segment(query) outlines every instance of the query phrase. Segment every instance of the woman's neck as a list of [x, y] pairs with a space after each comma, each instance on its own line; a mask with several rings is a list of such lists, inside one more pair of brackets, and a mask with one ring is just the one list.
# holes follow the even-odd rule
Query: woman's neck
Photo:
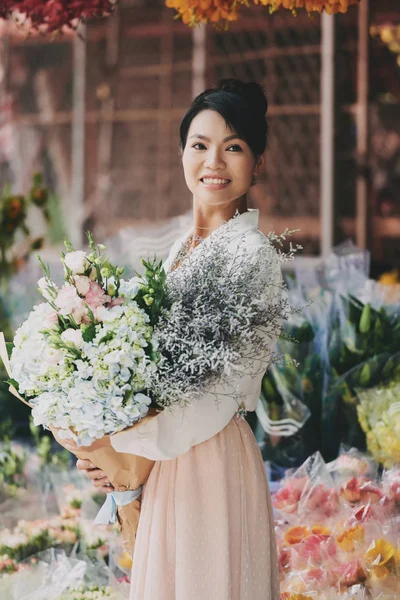
[[224, 223], [230, 220], [238, 212], [241, 214], [247, 211], [247, 200], [246, 196], [244, 196], [233, 203], [225, 206], [216, 206], [200, 204], [194, 198], [193, 205], [194, 226], [193, 231], [194, 236], [205, 238], [209, 235], [216, 229]]

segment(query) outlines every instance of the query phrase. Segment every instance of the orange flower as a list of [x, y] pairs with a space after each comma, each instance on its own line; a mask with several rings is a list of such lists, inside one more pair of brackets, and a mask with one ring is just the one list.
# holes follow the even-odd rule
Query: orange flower
[[285, 592], [281, 594], [281, 600], [312, 600], [312, 598], [308, 596], [306, 596], [302, 594], [296, 593]]
[[364, 529], [359, 525], [358, 525], [346, 531], [345, 531], [336, 537], [336, 541], [339, 547], [346, 552], [351, 552], [355, 549], [354, 545], [358, 542], [362, 542], [364, 538]]
[[349, 7], [349, 6], [357, 4], [361, 0], [253, 0], [256, 5], [260, 4], [264, 6], [269, 6], [269, 8], [271, 13], [275, 12], [281, 8], [291, 10], [293, 14], [297, 14], [297, 9], [304, 9], [310, 14], [315, 12], [321, 14], [324, 10], [329, 14], [346, 13]]
[[312, 526], [311, 529], [311, 533], [313, 534], [325, 536], [329, 536], [331, 534], [331, 530], [330, 532], [329, 528], [321, 526], [317, 525], [319, 526]]
[[238, 13], [241, 4], [249, 5], [247, 0], [166, 0], [166, 7], [173, 8], [178, 12], [177, 16], [181, 18], [184, 23], [190, 26], [195, 26], [201, 23], [205, 23], [222, 24], [227, 26], [229, 22], [234, 21], [238, 19]]
[[297, 544], [310, 534], [309, 528], [302, 526], [296, 526], [289, 529], [284, 535], [284, 539], [287, 544], [292, 545]]
[[395, 549], [391, 543], [381, 538], [377, 541], [373, 541], [364, 556], [364, 557], [368, 566], [372, 569], [377, 569], [377, 567], [382, 567], [388, 563], [395, 555]]

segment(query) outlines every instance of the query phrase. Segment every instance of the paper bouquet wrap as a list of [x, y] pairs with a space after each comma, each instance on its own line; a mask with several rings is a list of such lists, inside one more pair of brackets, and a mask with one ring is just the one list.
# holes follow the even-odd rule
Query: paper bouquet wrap
[[[95, 522], [105, 524], [113, 522], [117, 519], [126, 550], [132, 557], [140, 514], [142, 486], [147, 480], [155, 462], [142, 457], [118, 452], [111, 446], [90, 452], [86, 451], [79, 451], [75, 453], [78, 458], [89, 460], [100, 469], [105, 472], [114, 489], [112, 493], [108, 494], [106, 501], [96, 518]], [[154, 416], [151, 415], [141, 420], [141, 424]]]
[[[146, 481], [155, 462], [142, 457], [118, 452], [110, 446], [89, 452], [84, 450], [74, 453], [78, 458], [91, 461], [95, 466], [105, 472], [115, 491], [107, 495], [105, 503], [96, 518], [96, 523], [112, 523], [117, 519], [126, 550], [132, 557], [140, 513], [142, 486]], [[9, 375], [10, 371], [8, 356], [3, 334], [0, 332], [0, 356]], [[9, 391], [20, 400], [32, 408], [13, 386], [9, 386]], [[139, 422], [143, 423], [156, 415], [156, 411], [150, 410], [147, 416]], [[138, 423], [131, 427], [137, 427]]]

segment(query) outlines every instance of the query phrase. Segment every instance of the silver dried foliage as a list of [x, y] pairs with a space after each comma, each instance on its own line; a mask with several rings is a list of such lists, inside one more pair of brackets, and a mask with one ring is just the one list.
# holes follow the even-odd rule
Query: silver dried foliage
[[[200, 395], [211, 382], [229, 386], [229, 382], [239, 363], [245, 361], [248, 371], [253, 365], [266, 364], [270, 364], [278, 358], [274, 352], [274, 342], [281, 333], [282, 321], [298, 310], [289, 305], [281, 275], [280, 263], [291, 260], [298, 247], [291, 246], [288, 254], [272, 246], [283, 246], [283, 242], [291, 232], [285, 231], [281, 236], [271, 233], [265, 237], [265, 242], [253, 249], [248, 249], [245, 234], [235, 239], [235, 253], [228, 247], [232, 242], [231, 225], [227, 224], [217, 235], [212, 236], [196, 250], [186, 255], [183, 247], [178, 257], [179, 268], [169, 273], [167, 280], [167, 298], [170, 309], [163, 312], [157, 327], [156, 333], [161, 359], [151, 385], [151, 395], [161, 407], [187, 404]], [[228, 393], [235, 395], [233, 388]], [[239, 406], [242, 399], [236, 398]]]

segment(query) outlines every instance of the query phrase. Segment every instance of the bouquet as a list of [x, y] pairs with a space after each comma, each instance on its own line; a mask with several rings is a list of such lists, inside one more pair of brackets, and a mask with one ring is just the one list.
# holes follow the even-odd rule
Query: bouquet
[[[146, 388], [156, 364], [155, 343], [152, 338], [152, 332], [162, 300], [165, 275], [160, 264], [148, 263], [144, 279], [133, 278], [127, 282], [121, 278], [122, 270], [110, 264], [103, 252], [104, 247], [95, 245], [89, 233], [90, 253], [75, 250], [67, 243], [67, 252], [62, 255], [66, 283], [59, 289], [52, 281], [48, 267], [41, 262], [45, 275], [37, 284], [47, 302], [36, 306], [16, 333], [9, 363], [3, 349], [3, 359], [13, 377], [9, 382], [20, 398], [31, 405], [35, 425], [58, 428], [75, 437], [81, 445], [88, 445], [94, 440], [126, 428], [147, 415], [151, 399], [141, 392]], [[141, 457], [118, 453], [111, 447], [88, 453], [83, 451], [76, 454], [81, 458], [87, 458], [108, 474], [121, 507], [117, 515], [128, 546], [132, 548], [139, 514], [141, 485], [147, 478], [153, 463]], [[118, 492], [135, 491], [118, 496]], [[115, 520], [115, 511], [110, 518]]]
[[[291, 259], [294, 249], [288, 254], [275, 252], [271, 243], [282, 239], [272, 233], [262, 245], [248, 249], [245, 236], [237, 241], [231, 262], [227, 265], [226, 257], [232, 238], [233, 219], [212, 234], [189, 257], [182, 254], [179, 266], [167, 275], [160, 263], [143, 261], [146, 269], [142, 278], [122, 279], [122, 270], [110, 264], [103, 253], [104, 247], [96, 246], [89, 234], [90, 253], [76, 251], [67, 244], [67, 253], [62, 256], [66, 281], [60, 290], [55, 286], [44, 264], [45, 277], [38, 283], [47, 302], [35, 307], [28, 319], [17, 331], [9, 363], [3, 348], [3, 356], [10, 372], [10, 384], [21, 398], [31, 404], [35, 423], [69, 430], [82, 445], [127, 428], [155, 415], [156, 411], [182, 406], [196, 401], [212, 381], [221, 394], [228, 394], [237, 400], [238, 411], [243, 410], [241, 393], [229, 381], [245, 366], [247, 375], [264, 372], [266, 365], [275, 359], [273, 345], [281, 330], [281, 323], [294, 311], [282, 291], [279, 261]], [[79, 452], [105, 471], [116, 490], [137, 490], [127, 496], [108, 495], [107, 503], [114, 511], [113, 502], [119, 503], [118, 518], [127, 523], [121, 533], [135, 531], [139, 510], [140, 485], [146, 480], [153, 463], [144, 459], [118, 453], [108, 446], [89, 453]]]

